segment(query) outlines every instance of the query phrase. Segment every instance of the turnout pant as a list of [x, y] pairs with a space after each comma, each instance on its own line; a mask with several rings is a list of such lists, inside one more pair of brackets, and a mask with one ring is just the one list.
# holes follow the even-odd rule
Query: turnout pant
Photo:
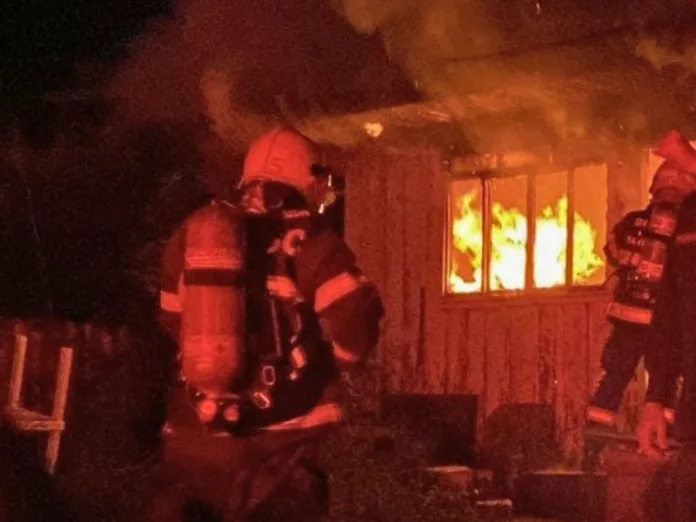
[[165, 435], [164, 459], [160, 468], [152, 479], [152, 494], [146, 516], [150, 522], [238, 522], [275, 520], [311, 522], [322, 519], [328, 510], [328, 486], [326, 478], [316, 464], [315, 455], [320, 443], [336, 428], [334, 424], [299, 429], [267, 430], [243, 437], [207, 433], [184, 393], [175, 390]]
[[602, 376], [589, 402], [586, 419], [603, 424], [613, 425], [625, 391], [630, 382], [634, 378], [637, 366], [641, 358], [647, 351], [649, 340], [649, 326], [616, 321], [613, 326], [613, 330], [603, 349], [601, 360]]

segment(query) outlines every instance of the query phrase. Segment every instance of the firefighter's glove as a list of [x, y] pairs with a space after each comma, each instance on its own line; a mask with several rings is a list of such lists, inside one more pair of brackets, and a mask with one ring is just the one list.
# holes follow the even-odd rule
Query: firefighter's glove
[[271, 296], [280, 299], [294, 302], [298, 302], [302, 300], [295, 283], [292, 279], [286, 276], [268, 276], [266, 283], [266, 288]]
[[662, 404], [654, 402], [647, 402], [644, 407], [637, 435], [641, 452], [651, 459], [658, 460], [663, 459], [665, 450], [668, 448], [667, 437], [667, 424], [664, 413], [664, 408]]

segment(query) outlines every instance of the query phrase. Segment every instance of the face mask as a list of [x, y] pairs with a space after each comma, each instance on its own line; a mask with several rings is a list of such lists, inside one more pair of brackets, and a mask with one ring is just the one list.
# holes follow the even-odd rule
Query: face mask
[[268, 208], [264, 196], [264, 190], [263, 183], [256, 182], [244, 188], [241, 195], [240, 204], [246, 213], [258, 215], [268, 213]]
[[242, 208], [247, 213], [256, 215], [272, 213], [277, 210], [294, 210], [306, 208], [307, 206], [305, 199], [297, 190], [287, 185], [281, 183], [264, 181], [255, 181], [241, 188], [239, 203]]

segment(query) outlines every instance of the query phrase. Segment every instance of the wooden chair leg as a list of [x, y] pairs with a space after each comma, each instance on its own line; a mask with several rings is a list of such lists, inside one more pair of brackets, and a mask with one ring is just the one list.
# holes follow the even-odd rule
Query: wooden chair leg
[[13, 363], [9, 386], [8, 405], [11, 408], [18, 408], [21, 400], [21, 394], [23, 383], [26, 355], [28, 338], [24, 335], [16, 335], [13, 358]]
[[[52, 415], [53, 421], [63, 421], [66, 407], [70, 379], [72, 367], [73, 351], [71, 347], [63, 347], [61, 349], [56, 381], [56, 385]], [[62, 431], [57, 429], [49, 434], [46, 450], [46, 466], [49, 473], [54, 474], [59, 451]]]

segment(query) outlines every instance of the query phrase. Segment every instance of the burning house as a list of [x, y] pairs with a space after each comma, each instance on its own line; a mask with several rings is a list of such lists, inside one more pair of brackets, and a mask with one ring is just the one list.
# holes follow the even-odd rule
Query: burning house
[[[79, 176], [36, 177], [38, 200], [36, 224], [27, 187], [0, 179], [0, 196], [20, 193], [5, 215], [30, 226], [34, 243], [27, 247], [27, 229], [0, 230], [9, 247], [0, 261], [4, 292], [0, 307], [18, 304], [24, 294], [40, 295], [45, 289], [30, 290], [26, 281], [36, 279], [24, 259], [38, 257], [57, 317], [79, 317], [85, 324], [56, 327], [78, 350], [69, 426], [62, 461], [83, 484], [85, 467], [95, 476], [117, 467], [92, 458], [105, 447], [138, 447], [142, 433], [116, 433], [110, 426], [150, 415], [166, 384], [164, 356], [151, 349], [160, 342], [149, 299], [136, 306], [134, 296], [156, 297], [163, 235], [197, 202], [200, 177], [210, 189], [233, 187], [247, 143], [272, 124], [289, 123], [326, 147], [324, 160], [345, 176], [342, 228], [363, 269], [380, 290], [386, 310], [378, 356], [386, 398], [382, 406], [403, 405], [421, 426], [437, 422], [455, 425], [437, 464], [470, 463], [475, 445], [483, 446], [488, 427], [503, 417], [533, 444], [560, 445], [567, 457], [578, 456], [585, 407], [600, 369], [600, 355], [611, 326], [605, 317], [612, 275], [602, 250], [612, 228], [626, 212], [646, 206], [651, 178], [659, 162], [648, 150], [670, 127], [696, 139], [690, 30], [696, 15], [692, 1], [635, 0], [603, 4], [590, 0], [384, 2], [307, 0], [299, 2], [182, 0], [171, 17], [152, 22], [102, 88], [87, 89], [87, 114], [102, 123], [73, 125], [41, 153], [12, 156], [8, 171], [83, 173]], [[629, 386], [620, 420], [623, 430], [636, 427], [644, 383], [643, 374]], [[6, 320], [0, 327], [0, 355], [8, 363], [17, 324]], [[46, 326], [27, 325], [31, 347], [50, 341]], [[56, 101], [70, 113], [82, 113], [83, 102], [68, 95]], [[108, 369], [124, 354], [130, 382]], [[102, 328], [89, 323], [106, 309], [117, 324]], [[103, 376], [113, 400], [92, 400]], [[30, 373], [52, 364], [30, 354]], [[144, 430], [149, 441], [156, 439], [156, 417]], [[127, 294], [132, 263], [141, 277]], [[505, 432], [506, 451], [521, 452]], [[86, 505], [102, 497], [85, 488]], [[120, 397], [139, 397], [135, 411]], [[549, 464], [549, 459], [528, 466], [537, 470]]]
[[[380, 359], [386, 370], [389, 391], [396, 394], [476, 395], [479, 429], [499, 408], [512, 404], [544, 404], [555, 415], [555, 435], [568, 455], [578, 454], [585, 407], [599, 373], [601, 350], [610, 328], [605, 315], [612, 277], [602, 249], [612, 228], [626, 212], [646, 206], [649, 184], [659, 162], [649, 151], [657, 138], [672, 126], [692, 134], [689, 97], [667, 69], [657, 72], [646, 48], [655, 43], [629, 31], [609, 30], [575, 35], [575, 41], [493, 53], [483, 58], [465, 57], [420, 76], [425, 90], [442, 96], [426, 101], [359, 113], [303, 121], [304, 131], [320, 140], [340, 128], [344, 150], [340, 157], [346, 176], [346, 234], [367, 272], [381, 288], [388, 309]], [[621, 422], [623, 429], [635, 429], [645, 380], [639, 377], [627, 391]], [[599, 7], [575, 5], [574, 10], [587, 16]], [[518, 32], [534, 31], [534, 20]]]
[[[608, 150], [582, 162], [523, 154], [447, 159], [437, 148], [389, 150], [374, 143], [357, 150], [346, 162], [346, 234], [369, 274], [382, 290], [388, 312], [380, 360], [387, 372], [390, 393], [477, 395], [479, 424], [506, 403], [545, 404], [555, 411], [558, 437], [572, 450], [577, 448], [584, 418], [584, 408], [598, 374], [601, 350], [610, 328], [605, 316], [611, 276], [603, 251], [608, 232], [626, 211], [646, 205], [651, 176], [658, 163], [650, 155], [647, 142], [644, 147], [628, 147], [617, 154]], [[629, 428], [636, 426], [642, 381], [637, 381], [628, 392], [623, 422]], [[528, 163], [504, 165], [515, 160]]]
[[[685, 44], [695, 12], [691, 2], [673, 1], [684, 27], [674, 29], [674, 15], [660, 2], [632, 1], [602, 5], [592, 1], [472, 2], [465, 10], [455, 0], [431, 2], [332, 2], [323, 2], [242, 2], [183, 1], [176, 17], [157, 22], [130, 50], [130, 58], [112, 77], [105, 95], [119, 102], [117, 124], [127, 128], [174, 121], [188, 130], [204, 113], [212, 134], [236, 153], [265, 126], [283, 119], [327, 147], [326, 159], [346, 175], [345, 234], [369, 277], [379, 286], [387, 311], [379, 356], [390, 394], [475, 396], [478, 427], [508, 403], [546, 405], [555, 419], [555, 436], [571, 454], [578, 446], [584, 408], [598, 372], [601, 348], [610, 328], [605, 317], [610, 274], [602, 249], [613, 226], [628, 211], [645, 206], [656, 161], [648, 151], [658, 136], [674, 126], [695, 137], [689, 53], [669, 54], [658, 44], [663, 40]], [[628, 392], [622, 423], [635, 426], [642, 382], [637, 379]], [[147, 145], [144, 158], [157, 148], [167, 160], [176, 149]], [[229, 164], [224, 161], [224, 182], [229, 184]]]

